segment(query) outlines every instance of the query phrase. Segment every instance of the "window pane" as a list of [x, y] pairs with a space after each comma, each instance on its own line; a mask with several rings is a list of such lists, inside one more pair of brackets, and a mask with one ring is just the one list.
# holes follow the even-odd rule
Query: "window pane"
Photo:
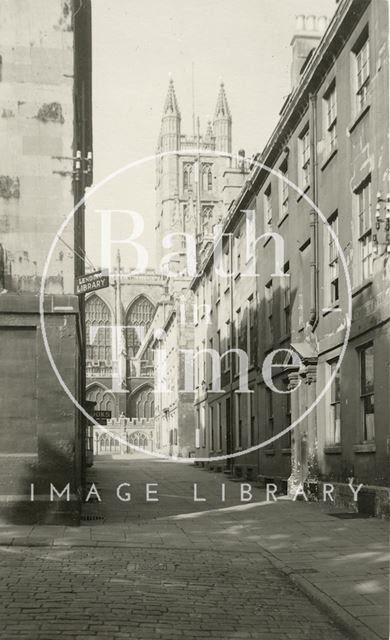
[[375, 433], [374, 422], [374, 396], [370, 395], [363, 398], [364, 424], [364, 432], [363, 437], [365, 441], [370, 441], [374, 440]]
[[340, 403], [332, 405], [332, 443], [337, 444], [335, 443], [340, 443], [340, 426], [341, 422], [340, 415], [341, 411], [340, 407]]
[[362, 352], [361, 357], [361, 370], [362, 378], [361, 382], [362, 386], [361, 392], [362, 394], [371, 393], [374, 391], [374, 355], [373, 346], [370, 346]]

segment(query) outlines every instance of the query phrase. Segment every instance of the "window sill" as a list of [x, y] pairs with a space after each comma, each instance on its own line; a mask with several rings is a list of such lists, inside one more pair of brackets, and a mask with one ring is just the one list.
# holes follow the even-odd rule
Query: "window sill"
[[367, 104], [356, 116], [352, 123], [348, 126], [348, 133], [351, 134], [355, 128], [368, 112], [370, 109], [371, 104]]
[[375, 443], [360, 443], [362, 444], [357, 444], [353, 445], [353, 452], [357, 454], [362, 453], [375, 453], [376, 451], [376, 447]]
[[[271, 240], [271, 236], [270, 236], [264, 241], [263, 246], [264, 247], [266, 247]], [[269, 229], [263, 233], [267, 233], [271, 234], [272, 233], [272, 229]]]
[[288, 211], [287, 214], [286, 212], [282, 218], [281, 217], [277, 224], [278, 227], [282, 226], [282, 225], [287, 218], [288, 218], [289, 214]]
[[342, 453], [342, 449], [341, 445], [337, 444], [333, 445], [326, 445], [324, 448], [324, 453], [327, 454], [340, 454]]
[[322, 309], [322, 316], [324, 317], [333, 312], [334, 310], [339, 309], [340, 309], [340, 305], [338, 301], [332, 304], [328, 307]]
[[264, 452], [266, 456], [274, 456], [275, 454], [275, 450], [274, 448], [270, 448], [268, 449], [264, 449]]
[[324, 170], [335, 156], [337, 154], [338, 150], [337, 146], [335, 149], [333, 149], [322, 164], [321, 167], [321, 171], [325, 171]]
[[216, 300], [215, 305], [219, 305], [220, 303], [220, 296], [218, 296], [218, 298]]
[[240, 279], [241, 275], [241, 271], [239, 271], [234, 277], [234, 279], [235, 281], [239, 279]]
[[291, 448], [282, 448], [281, 451], [282, 455], [291, 455]]
[[354, 297], [357, 295], [366, 288], [370, 287], [372, 285], [373, 281], [372, 279], [368, 279], [363, 282], [352, 289], [352, 297]]
[[224, 293], [225, 294], [229, 293], [230, 289], [230, 284], [229, 286], [225, 288]]
[[305, 189], [301, 189], [303, 193], [299, 194], [297, 198], [297, 202], [301, 202], [300, 201], [303, 197], [309, 190], [310, 188], [310, 184], [306, 186]]

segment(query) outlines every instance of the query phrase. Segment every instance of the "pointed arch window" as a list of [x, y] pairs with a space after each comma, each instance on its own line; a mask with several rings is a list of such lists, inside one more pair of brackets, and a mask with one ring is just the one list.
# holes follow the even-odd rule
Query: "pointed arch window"
[[211, 233], [212, 222], [213, 218], [213, 207], [211, 206], [203, 206], [202, 209], [202, 219], [203, 229], [204, 233]]
[[213, 180], [212, 171], [211, 167], [209, 167], [207, 175], [207, 187], [208, 191], [212, 191], [213, 186], [212, 184]]
[[209, 164], [204, 164], [202, 168], [202, 190], [205, 191], [212, 191], [213, 185], [213, 181], [212, 166]]
[[87, 389], [86, 396], [87, 400], [95, 403], [94, 409], [100, 411], [104, 410], [113, 412], [114, 406], [114, 398], [108, 389], [103, 388], [97, 385], [95, 385]]
[[[126, 344], [128, 357], [134, 358], [141, 344], [142, 337], [145, 336], [150, 326], [155, 310], [154, 306], [146, 297], [142, 295], [134, 301], [128, 311], [126, 318]], [[137, 331], [137, 327], [141, 328]]]
[[95, 294], [86, 301], [86, 311], [85, 309], [86, 322], [87, 361], [104, 361], [108, 363], [112, 362], [111, 337], [111, 332], [110, 327], [112, 324], [110, 310], [104, 301]]
[[154, 393], [152, 387], [147, 387], [142, 389], [136, 397], [135, 401], [136, 411], [136, 418], [140, 419], [144, 418], [148, 420], [154, 417]]
[[185, 163], [183, 167], [183, 190], [188, 190], [192, 184], [192, 164], [188, 163]]

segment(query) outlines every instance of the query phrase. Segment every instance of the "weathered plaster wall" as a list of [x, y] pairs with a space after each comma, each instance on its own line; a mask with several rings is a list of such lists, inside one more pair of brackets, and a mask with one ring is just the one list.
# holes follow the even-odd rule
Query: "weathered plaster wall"
[[[73, 166], [73, 33], [70, 0], [3, 0], [0, 5], [0, 21], [2, 28], [0, 51], [2, 62], [0, 101], [0, 242], [4, 250], [3, 267], [4, 273], [2, 287], [8, 290], [35, 292], [39, 289], [43, 267], [49, 248], [60, 225], [73, 206], [72, 176]], [[73, 293], [73, 253], [60, 242], [56, 247], [50, 267], [47, 288], [48, 293]], [[73, 246], [73, 223], [66, 228], [63, 238], [69, 245]]]

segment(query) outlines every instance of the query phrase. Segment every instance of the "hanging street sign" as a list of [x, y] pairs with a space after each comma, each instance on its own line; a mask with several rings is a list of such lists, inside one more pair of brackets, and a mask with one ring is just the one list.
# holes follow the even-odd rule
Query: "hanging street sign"
[[77, 277], [75, 281], [77, 294], [83, 294], [109, 287], [109, 275], [108, 270], [101, 270], [91, 273]]

